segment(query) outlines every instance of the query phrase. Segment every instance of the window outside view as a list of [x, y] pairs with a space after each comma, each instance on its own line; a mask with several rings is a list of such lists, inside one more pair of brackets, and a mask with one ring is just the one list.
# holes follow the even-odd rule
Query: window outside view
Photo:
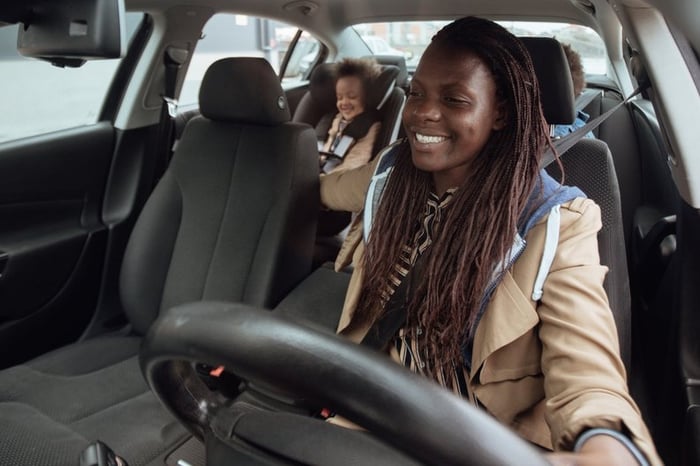
[[[284, 57], [298, 29], [283, 23], [264, 18], [242, 15], [221, 13], [214, 16], [205, 24], [202, 36], [195, 49], [179, 97], [180, 107], [186, 107], [197, 104], [199, 87], [207, 67], [220, 58], [236, 56], [264, 57], [278, 74]], [[319, 53], [318, 41], [305, 31], [300, 38], [289, 61], [283, 81], [292, 81], [301, 79]]]
[[[95, 123], [100, 110], [102, 99], [120, 60], [104, 60], [89, 62], [77, 69], [56, 68], [38, 60], [21, 57], [13, 50], [0, 51], [5, 86], [3, 101], [12, 103], [13, 112], [6, 112], [0, 124], [0, 142], [67, 128]], [[217, 14], [209, 20], [196, 47], [179, 96], [180, 107], [197, 106], [199, 85], [208, 66], [219, 58], [230, 56], [252, 56], [265, 57], [277, 72], [298, 30], [296, 27], [268, 19], [234, 14]], [[405, 56], [409, 71], [413, 71], [433, 35], [448, 22], [442, 21], [358, 24], [354, 27], [362, 39], [375, 54]], [[595, 32], [587, 27], [562, 23], [500, 22], [518, 36], [550, 36], [570, 45], [581, 54], [586, 74], [606, 74], [607, 62], [603, 42]], [[283, 83], [305, 80], [320, 51], [320, 42], [304, 31], [294, 49], [286, 69]], [[127, 30], [130, 37], [141, 19], [141, 15], [127, 14]], [[1, 34], [17, 35], [16, 27], [0, 28]], [[27, 79], [41, 80], [42, 85], [28, 85]], [[24, 92], [28, 88], [34, 89], [31, 93]], [[14, 43], [8, 39], [3, 43]]]
[[[13, 25], [0, 28], [0, 43], [5, 44], [6, 48], [0, 50], [0, 68], [2, 72], [2, 90], [0, 90], [0, 101], [4, 107], [13, 111], [0, 112], [0, 142], [96, 123], [105, 95], [121, 59], [113, 59], [89, 61], [79, 68], [60, 68], [43, 61], [21, 56], [15, 48], [18, 26]], [[144, 15], [137, 13], [127, 13], [126, 20], [127, 44]]]
[[[431, 37], [449, 21], [430, 21], [424, 22], [371, 23], [356, 25], [355, 29], [375, 54], [392, 54], [405, 56], [409, 70], [414, 70], [423, 52], [429, 43]], [[581, 56], [586, 74], [606, 74], [607, 62], [604, 44], [596, 32], [585, 26], [563, 23], [523, 22], [517, 21], [499, 21], [499, 23], [518, 36], [538, 36], [553, 37], [563, 43], [570, 44]]]

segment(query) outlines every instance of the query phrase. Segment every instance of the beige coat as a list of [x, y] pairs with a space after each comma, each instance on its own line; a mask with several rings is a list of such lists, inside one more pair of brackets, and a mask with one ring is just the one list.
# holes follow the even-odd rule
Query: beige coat
[[[473, 370], [468, 379], [468, 390], [472, 402], [483, 406], [487, 411], [528, 440], [545, 448], [557, 450], [571, 449], [578, 435], [587, 428], [602, 427], [621, 430], [624, 424], [635, 443], [653, 464], [661, 464], [649, 433], [634, 402], [628, 393], [624, 366], [619, 356], [619, 346], [614, 320], [602, 285], [607, 269], [599, 263], [597, 232], [601, 227], [600, 208], [590, 199], [578, 198], [561, 206], [560, 236], [555, 258], [545, 282], [542, 299], [537, 303], [530, 298], [543, 250], [546, 218], [532, 228], [526, 238], [527, 247], [496, 289], [475, 333], [472, 360]], [[363, 208], [364, 196], [374, 169], [373, 163], [354, 171], [328, 175], [321, 182], [322, 201], [330, 208], [357, 211]], [[346, 328], [357, 302], [362, 274], [359, 259], [363, 250], [361, 214], [356, 219], [338, 256], [335, 267], [339, 270], [351, 263], [355, 264], [338, 330]], [[362, 328], [350, 333], [349, 338], [359, 343], [368, 329]]]

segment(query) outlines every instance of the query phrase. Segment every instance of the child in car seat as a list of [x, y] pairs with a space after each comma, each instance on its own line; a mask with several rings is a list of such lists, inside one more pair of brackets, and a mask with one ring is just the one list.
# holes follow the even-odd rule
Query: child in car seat
[[354, 168], [366, 164], [372, 156], [373, 146], [381, 125], [378, 116], [374, 110], [367, 108], [367, 98], [368, 90], [372, 82], [380, 74], [380, 69], [376, 61], [365, 58], [347, 58], [338, 63], [336, 73], [336, 105], [338, 112], [333, 120], [325, 143], [321, 149], [321, 163], [323, 172], [327, 173]]
[[546, 457], [553, 465], [661, 464], [639, 410], [629, 394], [614, 319], [602, 284], [608, 269], [600, 264], [597, 235], [601, 227], [601, 209], [578, 188], [562, 186], [539, 167], [549, 136], [532, 61], [521, 41], [502, 27], [485, 19], [469, 17], [448, 24], [435, 35], [416, 68], [402, 115], [406, 138], [383, 150], [372, 163], [353, 170], [321, 177], [321, 201], [330, 208], [362, 212], [354, 221], [335, 263], [338, 271], [352, 263], [354, 267], [337, 331], [351, 340], [385, 352], [396, 362], [430, 379], [486, 411], [531, 442], [553, 452]]

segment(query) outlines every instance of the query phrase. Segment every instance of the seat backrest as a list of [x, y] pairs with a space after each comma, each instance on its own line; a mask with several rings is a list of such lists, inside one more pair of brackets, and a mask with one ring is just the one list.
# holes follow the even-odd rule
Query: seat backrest
[[325, 141], [333, 117], [337, 111], [336, 103], [335, 80], [335, 63], [321, 63], [312, 72], [309, 79], [309, 84], [307, 92], [301, 98], [294, 112], [292, 121], [308, 124], [316, 129], [316, 136], [319, 141]]
[[[603, 226], [598, 235], [599, 248], [601, 263], [609, 268], [604, 284], [617, 327], [622, 359], [629, 373], [631, 364], [631, 301], [628, 270], [626, 254], [621, 254], [625, 249], [625, 238], [621, 208], [620, 191], [611, 153], [605, 141], [582, 139], [560, 157], [564, 171], [566, 184], [577, 186], [600, 206]], [[556, 39], [541, 37], [524, 37], [523, 41], [531, 56], [540, 85], [544, 115], [549, 124], [571, 124], [575, 117], [575, 105], [572, 82], [568, 64], [563, 49]], [[546, 168], [555, 179], [561, 179], [561, 172], [556, 162]]]
[[367, 57], [372, 58], [377, 61], [380, 65], [389, 65], [396, 66], [399, 71], [396, 80], [396, 86], [397, 86], [407, 92], [410, 82], [410, 77], [407, 68], [405, 57], [400, 55], [372, 55]]
[[135, 330], [143, 333], [160, 311], [182, 303], [201, 300], [224, 300], [271, 308], [310, 272], [318, 209], [309, 206], [319, 206], [318, 155], [313, 129], [306, 125], [291, 122], [286, 100], [278, 79], [270, 65], [261, 58], [238, 57], [218, 60], [206, 72], [200, 90], [200, 116], [193, 117], [187, 124], [169, 166], [141, 212], [127, 246], [120, 277], [120, 292], [125, 310]]
[[373, 149], [373, 156], [375, 156], [384, 148], [397, 140], [401, 127], [401, 115], [406, 99], [406, 91], [398, 84], [407, 78], [408, 75], [406, 69], [405, 62], [396, 62], [387, 63], [377, 60], [383, 68], [382, 73], [378, 79], [378, 84], [376, 90], [379, 94], [375, 97], [379, 102], [376, 107], [380, 116], [381, 126], [380, 131], [375, 141]]

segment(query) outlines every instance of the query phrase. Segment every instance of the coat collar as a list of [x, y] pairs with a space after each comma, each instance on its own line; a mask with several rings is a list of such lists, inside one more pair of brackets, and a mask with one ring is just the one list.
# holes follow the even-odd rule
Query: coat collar
[[539, 320], [535, 307], [528, 297], [523, 293], [513, 277], [511, 271], [507, 271], [499, 285], [494, 292], [489, 304], [478, 325], [474, 336], [470, 380], [474, 379], [484, 361], [493, 353], [519, 338], [537, 325]]

